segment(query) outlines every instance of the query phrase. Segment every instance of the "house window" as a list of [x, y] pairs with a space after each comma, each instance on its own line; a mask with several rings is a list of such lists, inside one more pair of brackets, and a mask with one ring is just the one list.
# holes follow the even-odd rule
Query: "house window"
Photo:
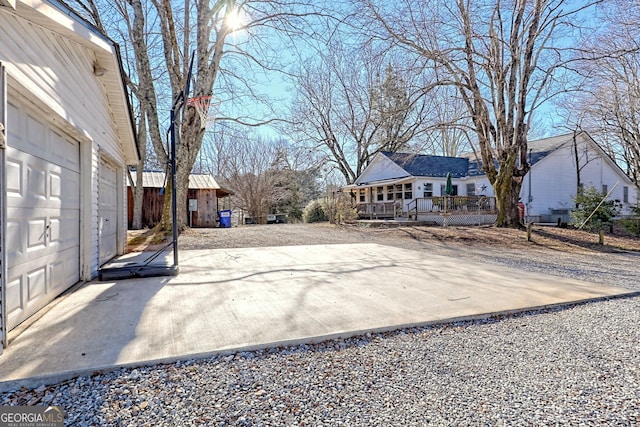
[[387, 200], [390, 201], [394, 200], [394, 189], [393, 185], [389, 185], [388, 187], [387, 185]]
[[412, 191], [412, 184], [410, 183], [406, 183], [408, 184], [404, 184], [404, 198], [407, 199], [411, 199], [413, 198]]
[[359, 199], [360, 203], [365, 203], [366, 199], [366, 195], [365, 190], [359, 190]]
[[467, 183], [466, 186], [466, 194], [469, 196], [475, 196], [476, 194], [476, 187], [475, 183]]
[[376, 192], [376, 200], [379, 201], [383, 201], [384, 199], [384, 188], [382, 187], [377, 187]]
[[403, 198], [402, 189], [402, 184], [399, 184], [395, 186], [395, 198], [396, 200], [400, 200]]
[[[452, 196], [457, 196], [458, 194], [458, 185], [456, 184], [451, 186], [453, 191], [451, 195]], [[446, 195], [445, 184], [441, 184], [441, 195], [444, 196]]]
[[608, 194], [608, 185], [604, 184], [602, 186], [602, 193], [604, 194]]
[[628, 186], [624, 186], [623, 189], [623, 201], [624, 203], [628, 203], [629, 201], [629, 190]]
[[427, 198], [428, 197], [433, 197], [433, 183], [424, 183], [423, 187], [424, 187], [423, 197]]

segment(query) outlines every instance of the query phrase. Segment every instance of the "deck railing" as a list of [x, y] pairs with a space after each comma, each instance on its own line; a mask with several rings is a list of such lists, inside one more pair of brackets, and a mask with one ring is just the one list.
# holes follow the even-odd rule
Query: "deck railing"
[[458, 213], [473, 214], [495, 214], [497, 211], [495, 197], [481, 196], [437, 196], [431, 197], [417, 198], [411, 201], [408, 206], [408, 213], [416, 218], [419, 213], [449, 213], [454, 214]]
[[400, 215], [402, 211], [398, 212], [394, 202], [390, 201], [388, 202], [360, 203], [357, 206], [357, 210], [359, 217], [368, 217], [372, 219], [379, 218], [393, 218]]
[[375, 219], [378, 218], [395, 218], [403, 216], [403, 213], [409, 217], [417, 218], [417, 214], [441, 213], [478, 215], [495, 214], [497, 213], [495, 197], [481, 196], [437, 196], [433, 197], [426, 197], [413, 199], [407, 206], [404, 213], [400, 203], [389, 201], [385, 202], [359, 203], [357, 206], [358, 217], [363, 218]]

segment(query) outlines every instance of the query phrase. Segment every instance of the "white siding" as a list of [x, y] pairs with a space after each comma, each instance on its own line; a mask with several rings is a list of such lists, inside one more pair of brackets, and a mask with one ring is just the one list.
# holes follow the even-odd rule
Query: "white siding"
[[[480, 196], [486, 196], [490, 197], [494, 195], [492, 186], [490, 185], [486, 176], [475, 176], [473, 177], [468, 177], [461, 179], [453, 178], [452, 184], [458, 186], [458, 195], [463, 196], [468, 195], [467, 190], [467, 185], [472, 184], [475, 186], [475, 195]], [[439, 196], [441, 191], [442, 185], [446, 185], [446, 179], [441, 179], [437, 182], [438, 190], [437, 190]], [[434, 195], [436, 191], [434, 188]]]
[[[9, 88], [9, 99], [17, 97], [31, 103], [53, 123], [69, 132], [81, 141], [81, 158], [83, 176], [81, 201], [84, 206], [82, 224], [81, 275], [84, 280], [96, 277], [99, 265], [97, 177], [100, 154], [106, 155], [118, 168], [118, 174], [123, 175], [125, 168], [125, 155], [113, 111], [110, 107], [105, 78], [97, 77], [93, 74], [93, 65], [98, 59], [98, 54], [91, 49], [58, 33], [11, 13], [0, 13], [0, 62], [6, 65]], [[126, 236], [126, 220], [125, 181], [122, 176], [118, 182], [122, 192], [119, 202], [119, 225], [118, 252], [122, 253]], [[120, 73], [115, 68], [106, 73]], [[103, 58], [106, 52], [100, 52]]]
[[356, 181], [356, 184], [379, 181], [382, 180], [399, 178], [409, 176], [407, 172], [385, 156], [385, 155], [378, 153]]
[[[7, 65], [7, 72], [12, 79], [55, 112], [62, 120], [66, 121], [85, 135], [93, 137], [96, 143], [112, 157], [123, 160], [122, 149], [119, 145], [112, 114], [108, 105], [104, 86], [99, 78], [93, 75], [92, 70], [96, 55], [91, 50], [48, 30], [11, 15], [3, 15], [4, 19], [0, 20], [0, 38], [2, 42], [2, 56], [0, 60]], [[114, 73], [118, 70], [109, 70]]]
[[[529, 202], [527, 215], [531, 216], [548, 215], [551, 209], [570, 209], [572, 205], [572, 196], [576, 194], [576, 176], [575, 157], [568, 148], [561, 148], [546, 156], [545, 158], [533, 165], [530, 171], [525, 178], [521, 190], [521, 198], [524, 203]], [[532, 201], [529, 201], [529, 192], [531, 192]], [[529, 179], [531, 179], [531, 185], [529, 188]]]
[[[535, 217], [550, 214], [552, 209], [573, 209], [573, 199], [577, 191], [577, 174], [575, 150], [570, 143], [554, 151], [534, 165], [523, 181], [521, 196], [523, 202], [527, 203], [531, 192], [532, 200], [528, 206], [527, 215]], [[583, 187], [594, 187], [601, 192], [605, 184], [610, 191], [618, 181], [619, 183], [609, 198], [623, 200], [623, 186], [629, 187], [629, 202], [622, 213], [629, 214], [629, 207], [637, 203], [636, 193], [633, 189], [629, 180], [623, 173], [602, 151], [583, 137], [578, 140], [578, 163], [580, 167], [580, 179]]]

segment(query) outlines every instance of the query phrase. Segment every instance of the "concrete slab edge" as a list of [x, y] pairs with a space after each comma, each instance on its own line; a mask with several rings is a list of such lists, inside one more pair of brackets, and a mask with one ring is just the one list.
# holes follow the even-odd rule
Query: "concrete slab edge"
[[492, 312], [473, 315], [439, 319], [427, 321], [393, 325], [367, 329], [342, 331], [329, 334], [307, 337], [302, 337], [272, 342], [267, 342], [236, 347], [222, 348], [206, 352], [188, 354], [128, 363], [118, 364], [75, 370], [0, 382], [0, 393], [18, 390], [23, 387], [29, 389], [34, 389], [43, 385], [49, 385], [61, 383], [82, 376], [91, 376], [116, 371], [122, 369], [130, 369], [175, 363], [180, 361], [197, 360], [280, 347], [294, 347], [304, 345], [313, 345], [340, 339], [347, 339], [368, 334], [385, 333], [408, 329], [462, 322], [484, 320], [499, 316], [507, 316], [573, 306], [601, 301], [626, 298], [640, 297], [640, 291], [627, 291], [619, 294], [524, 308]]

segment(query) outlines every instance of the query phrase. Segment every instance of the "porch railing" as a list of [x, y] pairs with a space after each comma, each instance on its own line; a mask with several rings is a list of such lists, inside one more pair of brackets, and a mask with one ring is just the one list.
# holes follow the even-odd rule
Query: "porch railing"
[[463, 214], [493, 214], [497, 213], [495, 197], [481, 196], [438, 196], [434, 197], [415, 198], [408, 205], [408, 211], [409, 215], [414, 215], [414, 219], [419, 213], [440, 213]]
[[357, 212], [359, 217], [368, 217], [372, 219], [383, 217], [386, 218], [392, 218], [400, 215], [402, 211], [398, 212], [394, 202], [388, 201], [390, 202], [359, 203], [357, 206]]

